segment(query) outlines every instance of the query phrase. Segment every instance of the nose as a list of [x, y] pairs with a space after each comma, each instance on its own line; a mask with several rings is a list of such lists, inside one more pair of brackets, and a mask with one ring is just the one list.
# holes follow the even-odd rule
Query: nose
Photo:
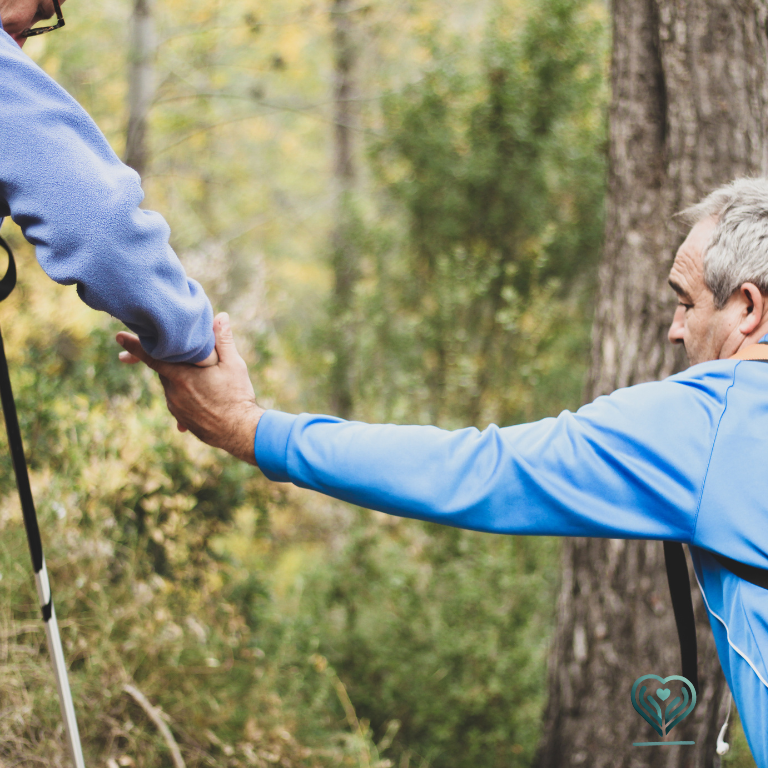
[[675, 344], [683, 343], [684, 339], [684, 326], [685, 308], [682, 306], [678, 306], [675, 311], [673, 318], [672, 323], [668, 332], [668, 338], [671, 343]]

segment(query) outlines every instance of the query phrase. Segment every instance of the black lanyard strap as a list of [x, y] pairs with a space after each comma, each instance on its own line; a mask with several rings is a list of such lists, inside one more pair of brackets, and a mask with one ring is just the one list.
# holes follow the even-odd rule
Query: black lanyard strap
[[[683, 676], [689, 679], [697, 689], [697, 649], [694, 616], [691, 597], [691, 591], [686, 560], [682, 544], [674, 542], [664, 542], [665, 562], [669, 586], [680, 646]], [[709, 552], [720, 565], [740, 578], [768, 590], [768, 569], [756, 567], [737, 561], [715, 552]]]
[[[29, 480], [28, 472], [13, 394], [2, 336], [0, 332], [0, 398], [4, 415], [9, 446], [33, 565], [34, 573], [39, 573], [43, 566], [43, 551], [36, 513]], [[16, 284], [16, 267], [12, 251], [4, 239], [0, 238], [0, 245], [8, 255], [8, 267], [4, 276], [0, 281], [0, 302], [8, 297]]]
[[697, 645], [695, 623], [691, 594], [691, 589], [686, 559], [682, 544], [675, 542], [664, 541], [664, 548], [665, 563], [674, 615], [675, 619], [681, 652], [682, 676], [688, 679], [693, 685], [694, 689], [698, 690], [697, 654]]
[[0, 302], [4, 300], [12, 291], [16, 284], [16, 267], [14, 258], [10, 248], [4, 239], [0, 236], [0, 245], [6, 252], [8, 256], [8, 265], [6, 273], [0, 282]]
[[768, 569], [761, 568], [743, 563], [724, 556], [718, 553], [709, 552], [718, 562], [722, 566], [733, 573], [740, 578], [768, 590]]

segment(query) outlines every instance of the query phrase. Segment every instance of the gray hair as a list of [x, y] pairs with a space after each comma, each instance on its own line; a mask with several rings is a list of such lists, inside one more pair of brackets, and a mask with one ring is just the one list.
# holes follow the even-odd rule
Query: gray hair
[[716, 217], [716, 227], [704, 252], [704, 279], [707, 286], [712, 292], [716, 309], [722, 309], [730, 297], [745, 282], [754, 283], [763, 294], [768, 294], [768, 178], [740, 178], [715, 190], [699, 203], [684, 210], [677, 217], [690, 226], [710, 217]]

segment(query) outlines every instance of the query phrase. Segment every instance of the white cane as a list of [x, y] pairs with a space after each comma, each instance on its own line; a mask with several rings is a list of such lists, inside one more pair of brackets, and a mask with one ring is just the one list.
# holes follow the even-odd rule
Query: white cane
[[[60, 705], [70, 751], [75, 768], [85, 768], [68, 676], [44, 559], [41, 540], [28, 474], [22, 441], [3, 342], [0, 334], [0, 394], [14, 471], [22, 508], [24, 523], [31, 555], [36, 585], [46, 631], [48, 646], [58, 690]], [[0, 282], [0, 303], [10, 294], [16, 284], [16, 270], [13, 255], [7, 243], [0, 237], [0, 244], [8, 254], [8, 267], [5, 275]]]

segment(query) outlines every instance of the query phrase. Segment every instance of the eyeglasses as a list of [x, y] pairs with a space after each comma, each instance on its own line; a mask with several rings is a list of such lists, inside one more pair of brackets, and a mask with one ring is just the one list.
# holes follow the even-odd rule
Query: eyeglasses
[[57, 23], [54, 25], [27, 29], [21, 32], [20, 37], [27, 38], [49, 32], [63, 27], [65, 23], [58, 0], [52, 0], [57, 19]]

